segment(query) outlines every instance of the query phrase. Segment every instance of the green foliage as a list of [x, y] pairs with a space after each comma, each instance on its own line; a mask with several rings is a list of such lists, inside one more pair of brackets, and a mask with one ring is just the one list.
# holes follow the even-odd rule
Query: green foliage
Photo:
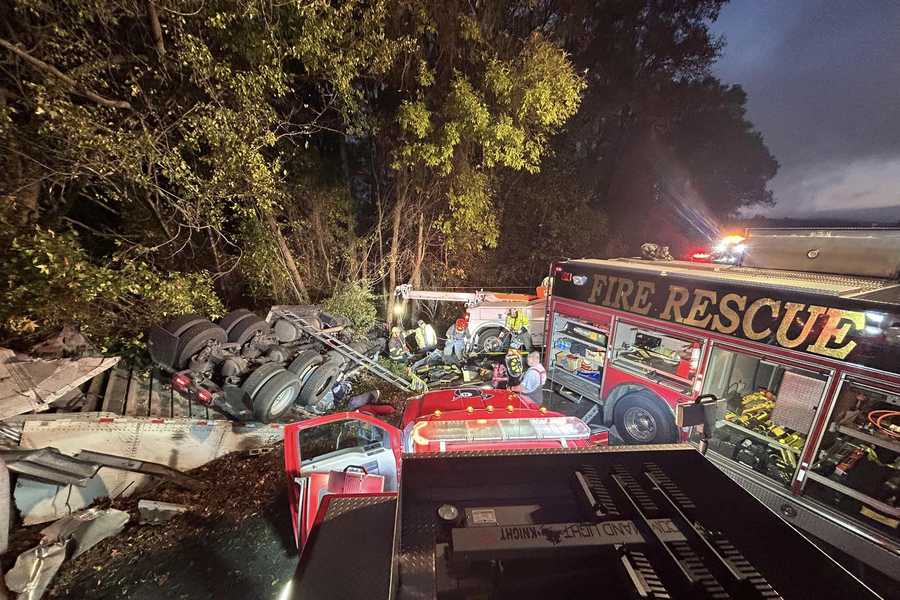
[[268, 301], [285, 302], [291, 298], [291, 281], [282, 264], [283, 259], [280, 255], [279, 249], [270, 232], [256, 217], [247, 215], [241, 222], [238, 240], [243, 252], [238, 267], [241, 278], [246, 284], [250, 296], [261, 303]]
[[338, 284], [333, 295], [322, 303], [324, 310], [332, 314], [344, 316], [350, 319], [357, 334], [362, 336], [378, 322], [378, 312], [376, 306], [376, 298], [372, 290], [371, 282], [365, 279], [348, 282], [343, 282]]
[[199, 313], [214, 318], [222, 314], [223, 308], [213, 290], [210, 277], [207, 273], [160, 272], [144, 261], [120, 256], [105, 265], [92, 262], [74, 233], [61, 234], [39, 227], [23, 232], [12, 223], [13, 207], [6, 205], [0, 214], [0, 245], [8, 249], [4, 261], [2, 292], [0, 299], [0, 328], [7, 334], [25, 336], [33, 332], [48, 331], [73, 323], [93, 342], [111, 351], [142, 345], [144, 333], [149, 326], [183, 313]]
[[437, 229], [443, 234], [447, 248], [450, 252], [467, 254], [476, 253], [485, 248], [493, 248], [497, 245], [499, 234], [496, 210], [492, 202], [492, 190], [488, 175], [481, 171], [469, 171], [459, 175], [454, 179], [449, 192], [449, 201], [448, 212], [436, 224]]

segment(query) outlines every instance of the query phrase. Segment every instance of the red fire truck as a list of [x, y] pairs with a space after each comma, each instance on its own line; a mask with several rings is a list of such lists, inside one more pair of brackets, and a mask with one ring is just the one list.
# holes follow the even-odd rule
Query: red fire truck
[[548, 379], [555, 390], [575, 402], [575, 412], [586, 422], [611, 426], [628, 443], [674, 442], [689, 435], [675, 426], [674, 407], [709, 393], [719, 398], [709, 444], [711, 460], [772, 508], [797, 525], [893, 577], [900, 575], [900, 230], [749, 230], [744, 241], [731, 248], [722, 264], [633, 259], [563, 261], [554, 265], [545, 337]]
[[473, 387], [431, 391], [408, 400], [399, 428], [372, 416], [358, 412], [336, 413], [291, 424], [285, 428], [285, 466], [290, 483], [291, 509], [297, 545], [302, 548], [327, 496], [344, 496], [356, 494], [398, 494], [403, 455], [432, 453], [584, 448], [607, 444], [607, 433], [593, 433], [581, 420], [539, 407], [526, 396], [505, 390], [487, 390]]

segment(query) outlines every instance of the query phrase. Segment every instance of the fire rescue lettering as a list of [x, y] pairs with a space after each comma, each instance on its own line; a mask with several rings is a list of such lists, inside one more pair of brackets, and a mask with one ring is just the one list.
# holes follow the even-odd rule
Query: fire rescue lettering
[[736, 293], [719, 294], [715, 291], [697, 288], [692, 290], [676, 284], [669, 284], [665, 296], [665, 302], [660, 306], [654, 306], [653, 298], [657, 292], [655, 282], [598, 274], [594, 274], [588, 302], [729, 335], [737, 334], [750, 340], [759, 341], [772, 339], [784, 348], [796, 349], [843, 360], [858, 345], [853, 341], [847, 341], [848, 334], [865, 328], [866, 320], [863, 312], [790, 302], [765, 297], [751, 300], [747, 296]]

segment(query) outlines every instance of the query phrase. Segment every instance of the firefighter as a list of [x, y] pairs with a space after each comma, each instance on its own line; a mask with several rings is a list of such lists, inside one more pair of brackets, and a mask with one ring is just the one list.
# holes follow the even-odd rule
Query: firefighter
[[464, 359], [466, 349], [470, 341], [470, 335], [468, 331], [466, 320], [460, 317], [447, 331], [446, 336], [446, 342], [444, 348], [444, 358], [448, 360], [451, 356], [455, 356], [456, 361], [461, 363]]
[[406, 332], [406, 335], [414, 333], [416, 344], [419, 350], [428, 353], [437, 348], [438, 341], [436, 333], [432, 325], [427, 323], [420, 318], [417, 322], [417, 328], [413, 330]]
[[402, 361], [407, 359], [412, 355], [405, 341], [405, 333], [401, 327], [395, 326], [391, 330], [391, 334], [388, 343], [389, 357], [393, 360]]
[[513, 335], [517, 333], [523, 328], [527, 329], [529, 322], [528, 318], [524, 311], [517, 309], [509, 309], [506, 316], [505, 325], [506, 329]]
[[546, 370], [541, 363], [540, 355], [538, 351], [533, 351], [528, 354], [527, 361], [528, 369], [522, 378], [521, 383], [510, 388], [513, 391], [525, 394], [539, 406], [543, 403], [543, 386], [546, 381]]

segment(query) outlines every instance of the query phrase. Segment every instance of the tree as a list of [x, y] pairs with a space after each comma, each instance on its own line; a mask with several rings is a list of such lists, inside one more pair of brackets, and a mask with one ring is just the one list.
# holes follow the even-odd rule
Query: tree
[[576, 67], [587, 70], [587, 88], [579, 112], [553, 146], [562, 163], [573, 166], [573, 176], [589, 190], [592, 204], [608, 213], [610, 237], [593, 254], [635, 252], [640, 243], [662, 236], [662, 242], [698, 243], [718, 227], [718, 223], [742, 207], [769, 202], [766, 184], [773, 177], [778, 167], [759, 135], [745, 117], [745, 97], [739, 88], [724, 87], [709, 72], [724, 43], [708, 30], [726, 0], [622, 1], [615, 0], [539, 2], [545, 11], [535, 11], [530, 25], [548, 29], [571, 54]]
[[[379, 210], [379, 214], [389, 214], [387, 289], [392, 290], [402, 277], [401, 254], [412, 255], [410, 276], [414, 284], [420, 284], [426, 260], [437, 262], [430, 269], [443, 282], [463, 277], [481, 251], [496, 246], [499, 231], [494, 202], [495, 178], [504, 171], [538, 172], [551, 135], [576, 112], [584, 84], [560, 48], [535, 30], [513, 35], [514, 13], [529, 9], [528, 3], [504, 2], [477, 4], [458, 2], [399, 2], [397, 15], [415, 44], [397, 71], [398, 99], [388, 98], [380, 107], [386, 130], [397, 133], [386, 138], [399, 141], [382, 154], [391, 162], [385, 172], [392, 192], [389, 210]], [[389, 294], [388, 312], [392, 315], [393, 294]]]

